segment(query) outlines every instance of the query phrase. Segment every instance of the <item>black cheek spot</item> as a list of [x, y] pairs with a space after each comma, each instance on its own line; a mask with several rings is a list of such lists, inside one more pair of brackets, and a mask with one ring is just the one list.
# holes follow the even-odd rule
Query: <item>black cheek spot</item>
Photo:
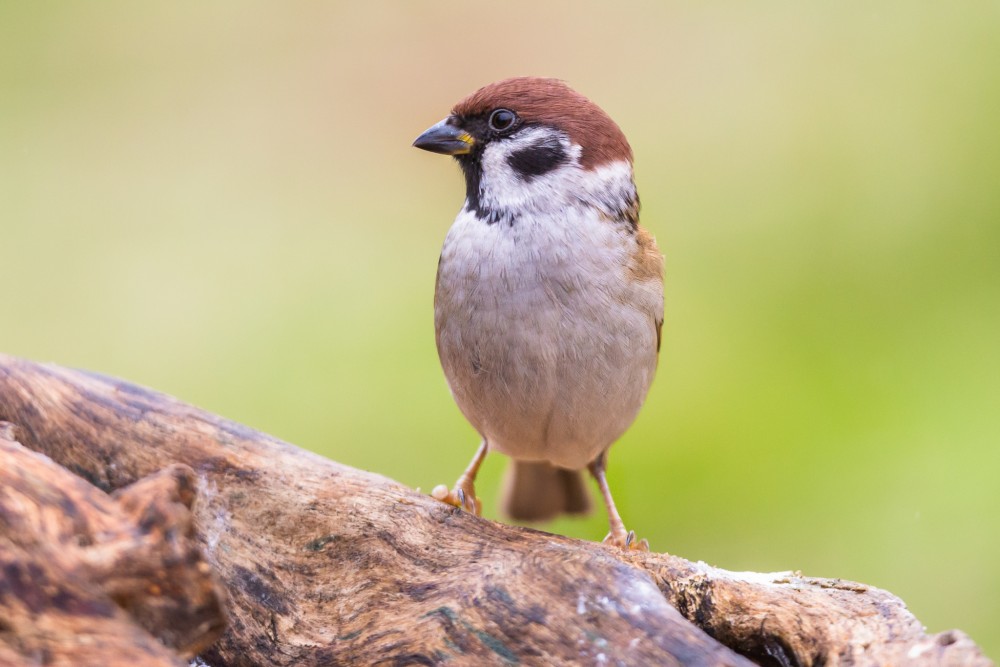
[[546, 174], [567, 162], [568, 156], [561, 143], [557, 140], [548, 140], [543, 142], [515, 152], [507, 157], [508, 164], [525, 180], [529, 181], [538, 176]]

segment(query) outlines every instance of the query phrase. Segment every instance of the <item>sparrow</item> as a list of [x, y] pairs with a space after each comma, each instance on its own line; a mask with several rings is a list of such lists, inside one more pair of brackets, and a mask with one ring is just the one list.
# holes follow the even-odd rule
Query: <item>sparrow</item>
[[477, 514], [482, 510], [473, 485], [479, 468], [489, 450], [510, 456], [501, 502], [502, 510], [514, 520], [539, 521], [589, 511], [590, 503], [582, 471], [587, 468], [599, 486], [609, 517], [610, 532], [603, 542], [625, 549], [648, 549], [648, 544], [627, 530], [615, 506], [605, 474], [609, 447], [633, 424], [656, 372], [663, 317], [663, 258], [652, 235], [639, 226], [639, 199], [633, 178], [633, 152], [621, 129], [602, 109], [558, 79], [521, 77], [490, 83], [459, 102], [445, 118], [415, 139], [414, 147], [455, 157], [465, 178], [466, 198], [444, 241], [438, 265], [434, 306], [437, 350], [455, 403], [483, 439], [471, 462], [452, 489], [441, 484], [432, 496]]

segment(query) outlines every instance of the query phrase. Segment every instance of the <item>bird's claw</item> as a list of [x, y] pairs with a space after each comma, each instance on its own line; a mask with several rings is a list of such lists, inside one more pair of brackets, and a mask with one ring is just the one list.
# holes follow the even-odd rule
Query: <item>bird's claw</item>
[[602, 542], [606, 545], [616, 547], [625, 551], [632, 551], [649, 552], [649, 543], [645, 538], [637, 540], [635, 532], [631, 530], [626, 532], [624, 530], [609, 533]]
[[436, 499], [450, 505], [460, 508], [477, 516], [481, 516], [482, 504], [476, 495], [473, 483], [465, 480], [459, 480], [454, 489], [449, 489], [444, 485], [440, 485], [434, 488], [431, 495]]

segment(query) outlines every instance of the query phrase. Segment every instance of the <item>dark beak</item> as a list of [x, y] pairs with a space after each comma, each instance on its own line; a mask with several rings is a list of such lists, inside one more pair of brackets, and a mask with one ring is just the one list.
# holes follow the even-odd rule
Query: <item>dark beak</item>
[[429, 128], [414, 141], [413, 146], [428, 151], [448, 155], [460, 155], [469, 153], [476, 142], [474, 138], [466, 132], [453, 124], [453, 118], [449, 117]]

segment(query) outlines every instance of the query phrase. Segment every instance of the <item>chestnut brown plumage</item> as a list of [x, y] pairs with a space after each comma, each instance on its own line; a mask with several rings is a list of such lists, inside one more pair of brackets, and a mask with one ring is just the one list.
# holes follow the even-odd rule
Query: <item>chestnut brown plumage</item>
[[582, 147], [581, 166], [588, 169], [619, 160], [633, 161], [633, 152], [622, 130], [606, 112], [587, 98], [569, 87], [565, 82], [555, 78], [517, 77], [496, 82], [479, 89], [455, 105], [452, 112], [455, 116], [464, 117], [486, 114], [497, 108], [513, 108], [526, 123], [535, 123], [559, 129], [566, 133], [574, 143]]

